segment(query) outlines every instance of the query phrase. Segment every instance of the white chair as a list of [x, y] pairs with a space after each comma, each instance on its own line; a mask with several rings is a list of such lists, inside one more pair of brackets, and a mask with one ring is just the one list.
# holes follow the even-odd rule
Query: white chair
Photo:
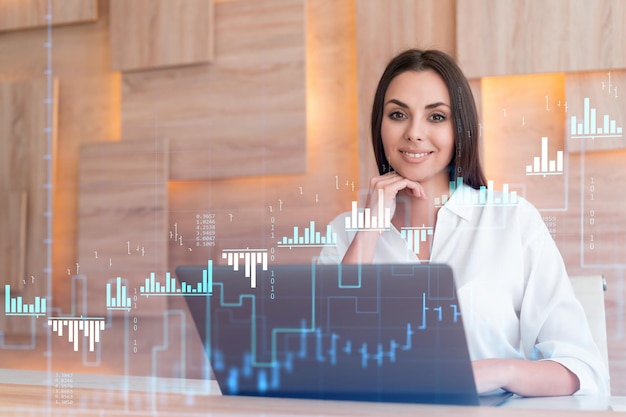
[[593, 337], [608, 368], [608, 354], [607, 341], [606, 320], [604, 298], [604, 293], [606, 290], [606, 281], [603, 275], [591, 275], [587, 276], [569, 276], [575, 293], [578, 299], [581, 303], [586, 314]]

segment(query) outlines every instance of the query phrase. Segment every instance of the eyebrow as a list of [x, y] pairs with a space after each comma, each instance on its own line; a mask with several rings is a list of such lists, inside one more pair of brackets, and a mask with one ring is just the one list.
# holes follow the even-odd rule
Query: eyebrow
[[[389, 99], [385, 104], [385, 106], [391, 103], [399, 106], [406, 109], [409, 109], [409, 106], [405, 103], [399, 100], [395, 99]], [[432, 103], [425, 106], [426, 109], [431, 109], [436, 108], [443, 105], [444, 106], [448, 106], [446, 107], [451, 108], [451, 106], [446, 103], [442, 102], [434, 102], [436, 103]]]

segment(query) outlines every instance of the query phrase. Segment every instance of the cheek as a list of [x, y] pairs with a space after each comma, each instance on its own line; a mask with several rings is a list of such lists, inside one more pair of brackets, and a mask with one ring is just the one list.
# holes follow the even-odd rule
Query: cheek
[[381, 125], [381, 135], [384, 148], [393, 144], [397, 143], [402, 136], [402, 130], [399, 124], [395, 123], [391, 123], [388, 121], [384, 121]]
[[455, 154], [456, 148], [454, 140], [454, 135], [451, 129], [445, 129], [447, 130], [441, 134], [439, 142], [440, 144], [440, 149], [444, 150], [444, 153], [448, 155], [448, 160], [452, 160]]

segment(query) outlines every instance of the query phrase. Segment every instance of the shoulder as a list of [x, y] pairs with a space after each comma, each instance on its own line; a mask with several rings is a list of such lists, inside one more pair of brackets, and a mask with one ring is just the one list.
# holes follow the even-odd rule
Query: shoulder
[[539, 211], [532, 203], [522, 196], [520, 196], [513, 192], [495, 191], [490, 189], [484, 188], [478, 190], [466, 185], [463, 185], [457, 189], [448, 201], [444, 206], [449, 210], [457, 215], [473, 223], [499, 222], [504, 221], [509, 225], [512, 220], [522, 227], [536, 225], [543, 222], [542, 217]]
[[350, 219], [352, 214], [351, 212], [342, 212], [332, 219], [329, 223], [330, 226], [337, 231], [340, 230], [344, 230], [345, 228], [346, 223], [346, 219]]

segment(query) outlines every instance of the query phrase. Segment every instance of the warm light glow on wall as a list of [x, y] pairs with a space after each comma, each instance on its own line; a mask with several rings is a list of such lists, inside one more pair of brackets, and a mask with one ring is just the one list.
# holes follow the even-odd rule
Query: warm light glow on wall
[[[533, 155], [540, 146], [541, 138], [548, 137], [553, 145], [563, 151], [565, 140], [565, 118], [566, 112], [565, 75], [561, 73], [481, 78], [482, 135], [484, 146], [484, 160], [487, 177], [497, 178], [512, 170], [512, 164], [516, 158], [525, 155]], [[523, 171], [516, 175], [523, 179], [525, 175]], [[526, 160], [520, 163], [525, 168]]]

